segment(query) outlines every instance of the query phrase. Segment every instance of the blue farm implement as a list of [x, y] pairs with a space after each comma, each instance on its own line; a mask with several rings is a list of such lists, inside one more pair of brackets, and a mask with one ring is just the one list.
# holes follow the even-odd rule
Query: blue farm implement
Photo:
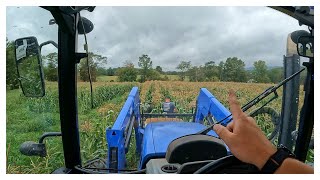
[[[177, 172], [191, 173], [194, 167], [196, 167], [204, 161], [208, 163], [213, 160], [226, 157], [233, 157], [228, 148], [224, 143], [212, 129], [214, 124], [221, 124], [225, 126], [232, 120], [232, 113], [219, 102], [217, 98], [210, 93], [206, 88], [201, 88], [196, 103], [195, 113], [189, 114], [179, 114], [175, 113], [165, 114], [140, 113], [140, 101], [138, 87], [133, 87], [113, 127], [106, 130], [106, 136], [108, 147], [108, 155], [107, 166], [110, 171], [115, 172], [121, 171], [126, 169], [126, 155], [128, 151], [133, 130], [135, 131], [136, 145], [136, 152], [140, 158], [138, 165], [138, 170], [145, 169], [147, 173], [166, 173], [162, 166], [168, 165], [172, 168], [175, 167]], [[277, 89], [284, 85], [303, 71], [305, 69], [301, 69], [285, 79], [278, 84], [267, 89], [241, 108], [244, 112], [252, 107], [270, 95], [273, 94], [260, 108], [252, 111], [249, 115], [254, 116], [264, 111], [267, 104], [278, 97]], [[148, 121], [148, 118], [155, 118], [160, 118], [162, 122], [154, 121]], [[186, 123], [179, 117], [189, 117]], [[204, 126], [205, 120], [210, 127]], [[274, 131], [278, 131], [278, 125]], [[190, 166], [189, 162], [193, 162]], [[232, 159], [227, 161], [233, 161]]]
[[[152, 159], [159, 159], [164, 161], [169, 144], [175, 140], [188, 135], [194, 134], [206, 128], [204, 124], [203, 126], [204, 119], [210, 119], [208, 122], [213, 125], [215, 119], [222, 119], [230, 115], [229, 110], [224, 107], [206, 88], [201, 88], [197, 100], [195, 114], [170, 114], [170, 116], [174, 116], [176, 120], [174, 121], [170, 121], [160, 122], [152, 122], [146, 123], [146, 118], [166, 116], [169, 114], [140, 114], [140, 101], [138, 87], [133, 87], [121, 111], [112, 128], [106, 130], [106, 136], [108, 147], [108, 168], [113, 169], [124, 170], [126, 167], [126, 156], [134, 129], [135, 133], [136, 149], [136, 153], [141, 157], [137, 168], [142, 169], [146, 168], [146, 164]], [[193, 156], [188, 158], [199, 160], [207, 160], [205, 159], [197, 159], [197, 156], [205, 151], [200, 145], [198, 150], [192, 149], [199, 152]], [[207, 135], [218, 138], [217, 134], [212, 130], [207, 133]], [[182, 121], [179, 117], [187, 117], [191, 118], [189, 122]], [[228, 121], [231, 117], [228, 117], [222, 124]], [[210, 139], [208, 142], [208, 147], [210, 147]], [[227, 147], [225, 147], [225, 148], [229, 154]], [[212, 158], [218, 158], [213, 156], [212, 156]], [[217, 142], [213, 142], [214, 145]]]

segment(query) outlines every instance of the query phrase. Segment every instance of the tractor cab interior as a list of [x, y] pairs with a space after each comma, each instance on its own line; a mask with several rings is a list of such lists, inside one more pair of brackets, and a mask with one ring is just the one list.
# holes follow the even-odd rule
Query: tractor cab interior
[[[88, 57], [88, 48], [85, 53], [78, 53], [76, 45], [79, 35], [85, 35], [94, 30], [94, 24], [88, 19], [80, 16], [80, 11], [94, 12], [95, 8], [90, 6], [78, 7], [41, 7], [50, 12], [54, 19], [50, 22], [59, 26], [57, 43], [51, 41], [45, 42], [39, 45], [35, 37], [20, 38], [16, 40], [16, 58], [17, 67], [23, 92], [26, 96], [41, 97], [45, 95], [44, 81], [41, 66], [41, 47], [48, 44], [52, 44], [58, 48], [59, 103], [61, 127], [61, 132], [53, 132], [45, 133], [40, 139], [38, 143], [28, 141], [21, 145], [20, 150], [24, 155], [46, 156], [46, 147], [43, 140], [49, 137], [62, 137], [63, 150], [65, 166], [58, 169], [52, 173], [149, 173], [237, 173], [259, 173], [258, 169], [253, 165], [242, 162], [233, 155], [225, 144], [212, 129], [213, 125], [219, 123], [225, 125], [232, 120], [230, 112], [209, 92], [205, 88], [201, 89], [198, 97], [196, 110], [189, 114], [178, 114], [168, 114], [144, 112], [140, 108], [141, 103], [137, 86], [132, 89], [113, 127], [106, 129], [106, 137], [108, 145], [108, 155], [107, 160], [102, 161], [103, 168], [94, 168], [102, 165], [97, 161], [93, 161], [87, 165], [82, 166], [80, 151], [79, 131], [78, 127], [76, 65], [83, 58]], [[299, 24], [308, 26], [310, 32], [302, 31], [293, 32], [290, 37], [295, 44], [296, 50], [299, 56], [309, 58], [308, 62], [303, 63], [307, 76], [304, 86], [305, 96], [295, 142], [295, 153], [298, 159], [304, 162], [312, 138], [314, 115], [314, 90], [314, 67], [313, 60], [314, 46], [313, 42], [314, 32], [313, 7], [298, 7], [289, 6], [285, 7], [270, 7], [296, 19]], [[138, 147], [136, 147], [140, 157], [138, 169], [133, 171], [126, 170], [126, 155], [133, 133]], [[299, 69], [285, 77], [286, 79], [277, 85], [273, 86], [242, 107], [244, 111], [271, 94], [278, 96], [275, 91], [303, 71]], [[20, 58], [37, 65], [37, 74], [28, 74], [23, 69], [25, 68]], [[272, 138], [278, 133], [292, 136], [290, 132], [284, 132], [279, 122], [275, 120], [277, 130], [272, 134]], [[213, 115], [218, 121], [209, 121], [208, 127], [201, 121], [206, 118], [212, 120]], [[271, 110], [262, 107], [250, 115], [264, 111], [272, 114]], [[28, 78], [35, 78], [36, 76], [38, 80], [35, 85], [30, 84]], [[188, 117], [191, 121], [183, 123], [182, 119]], [[31, 57], [29, 49], [33, 48]], [[284, 105], [281, 110], [287, 111]]]

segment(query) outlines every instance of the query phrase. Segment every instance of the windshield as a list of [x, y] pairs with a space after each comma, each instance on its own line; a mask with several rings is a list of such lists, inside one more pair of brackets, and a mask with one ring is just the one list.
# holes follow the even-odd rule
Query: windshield
[[[289, 33], [300, 29], [308, 31], [307, 26], [299, 26], [297, 20], [272, 9], [264, 7], [96, 7], [93, 12], [82, 11], [81, 15], [93, 22], [94, 30], [86, 35], [89, 51], [89, 59], [82, 59], [78, 65], [77, 80], [78, 114], [82, 164], [98, 157], [105, 160], [107, 156], [106, 128], [112, 127], [133, 86], [138, 86], [141, 100], [141, 110], [145, 113], [175, 113], [180, 114], [195, 113], [197, 96], [200, 88], [205, 87], [228, 109], [227, 98], [229, 89], [234, 89], [242, 106], [269, 87], [284, 79], [283, 59], [287, 52], [287, 38]], [[38, 7], [7, 7], [6, 41], [7, 45], [7, 108], [7, 173], [49, 173], [58, 168], [64, 166], [64, 161], [61, 137], [46, 138], [47, 157], [43, 158], [23, 156], [19, 151], [19, 145], [26, 141], [37, 141], [44, 132], [60, 132], [60, 126], [58, 84], [58, 52], [56, 47], [49, 45], [43, 47], [41, 53], [45, 82], [45, 96], [41, 98], [24, 98], [17, 79], [14, 51], [14, 40], [22, 37], [35, 36], [40, 44], [49, 40], [58, 42], [58, 28], [56, 24], [49, 25], [49, 21], [53, 18], [50, 12]], [[255, 117], [259, 126], [276, 145], [279, 137], [273, 134], [276, 127], [270, 114], [262, 114]], [[127, 157], [127, 169], [136, 169], [139, 162], [139, 156], [135, 154], [135, 142], [133, 138]], [[280, 120], [283, 95], [281, 87], [278, 91], [279, 97], [268, 105]], [[300, 112], [304, 99], [303, 83], [307, 72], [303, 72], [300, 77], [298, 112]], [[84, 52], [85, 37], [79, 34], [78, 52]], [[313, 163], [313, 149], [310, 149], [306, 161]], [[160, 117], [142, 120], [146, 122], [161, 121]], [[93, 82], [93, 93], [91, 98], [89, 79]], [[183, 121], [191, 122], [192, 118], [183, 117]], [[250, 110], [260, 107], [265, 102], [261, 102]], [[300, 67], [306, 59], [300, 58]], [[205, 125], [211, 124], [206, 120]]]

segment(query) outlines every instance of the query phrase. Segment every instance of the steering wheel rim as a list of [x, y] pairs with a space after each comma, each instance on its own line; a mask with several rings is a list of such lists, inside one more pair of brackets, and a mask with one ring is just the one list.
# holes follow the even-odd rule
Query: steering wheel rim
[[251, 164], [245, 163], [236, 158], [234, 155], [230, 155], [218, 159], [208, 164], [197, 170], [194, 174], [211, 174], [218, 173], [222, 170], [233, 165], [245, 165], [249, 167], [248, 170], [247, 174], [255, 174], [259, 173], [259, 171], [257, 167]]

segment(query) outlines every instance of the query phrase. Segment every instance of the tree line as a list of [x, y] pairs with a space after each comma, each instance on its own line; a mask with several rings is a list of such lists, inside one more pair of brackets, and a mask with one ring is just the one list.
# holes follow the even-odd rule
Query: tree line
[[[224, 61], [220, 61], [217, 65], [215, 61], [210, 60], [201, 65], [197, 66], [191, 64], [192, 61], [182, 60], [175, 69], [177, 71], [163, 71], [161, 66], [154, 67], [151, 58], [146, 54], [142, 54], [138, 59], [138, 67], [135, 67], [132, 61], [128, 60], [124, 62], [122, 67], [112, 68], [105, 68], [107, 61], [107, 57], [90, 52], [88, 58], [88, 63], [86, 58], [81, 60], [78, 66], [78, 80], [83, 81], [89, 81], [88, 68], [89, 67], [92, 81], [97, 81], [97, 76], [117, 76], [119, 82], [132, 82], [134, 81], [143, 82], [151, 80], [160, 80], [164, 81], [169, 80], [168, 75], [178, 75], [180, 81], [202, 82], [206, 81], [211, 82], [220, 81], [262, 83], [277, 83], [283, 79], [283, 67], [273, 68], [268, 68], [265, 61], [259, 60], [254, 62], [254, 66], [252, 70], [246, 70], [244, 61], [236, 57], [229, 57]], [[7, 89], [14, 89], [19, 88], [19, 83], [16, 69], [14, 53], [14, 42], [6, 40], [6, 81]], [[42, 57], [44, 76], [47, 81], [58, 81], [58, 55], [55, 51], [54, 53], [50, 53]], [[301, 79], [305, 78], [306, 74], [304, 71], [301, 75]]]
[[[157, 66], [153, 69], [153, 63], [151, 59], [148, 55], [144, 54], [139, 57], [138, 64], [139, 68], [135, 68], [133, 63], [130, 61], [125, 61], [122, 67], [105, 69], [100, 68], [101, 75], [114, 76], [118, 76], [118, 80], [121, 82], [128, 81], [136, 81], [143, 82], [149, 80], [169, 80], [168, 75], [178, 75], [180, 81], [188, 80], [192, 82], [215, 81], [249, 82], [264, 83], [275, 83], [280, 81], [283, 77], [283, 68], [278, 68], [268, 69], [266, 62], [261, 60], [254, 62], [254, 70], [246, 70], [244, 61], [235, 57], [229, 57], [225, 62], [221, 61], [218, 65], [213, 61], [206, 62], [202, 65], [198, 66], [193, 66], [190, 61], [181, 61], [176, 68], [176, 71], [163, 71], [162, 66]], [[140, 75], [140, 78], [137, 76]]]
[[[89, 81], [89, 77], [88, 70], [90, 70], [91, 78], [93, 82], [97, 81], [97, 79], [96, 79], [99, 74], [98, 70], [100, 70], [102, 65], [107, 63], [107, 57], [102, 56], [91, 52], [89, 52], [88, 57], [88, 62], [86, 58], [81, 59], [79, 64], [78, 65], [78, 79], [82, 81]], [[55, 51], [54, 53], [50, 53], [44, 56], [42, 56], [42, 62], [43, 66], [44, 76], [47, 81], [57, 81], [58, 79], [58, 55]]]
[[184, 80], [187, 75], [190, 81], [194, 82], [213, 81], [237, 82], [266, 83], [276, 83], [283, 79], [283, 68], [275, 68], [269, 69], [265, 61], [259, 60], [254, 62], [254, 66], [252, 70], [246, 70], [244, 61], [236, 57], [229, 57], [224, 61], [220, 61], [218, 65], [213, 61], [206, 62], [202, 65], [198, 66], [193, 66], [190, 61], [181, 61], [176, 68], [180, 72], [178, 73], [180, 80]]
[[[193, 82], [213, 82], [217, 81], [234, 82], [264, 83], [276, 83], [280, 82], [283, 78], [284, 73], [282, 67], [269, 68], [264, 60], [259, 60], [255, 61], [251, 70], [246, 70], [244, 61], [236, 57], [229, 57], [224, 61], [220, 61], [218, 65], [213, 61], [206, 61], [203, 65], [195, 66], [191, 64], [191, 61], [181, 60], [176, 69], [176, 71], [163, 71], [162, 66], [157, 66], [153, 69], [153, 63], [151, 59], [148, 55], [144, 54], [139, 57], [138, 63], [139, 68], [135, 68], [131, 61], [126, 61], [122, 67], [105, 70], [106, 74], [110, 76], [114, 75], [118, 76], [119, 81], [136, 81], [143, 82], [149, 80], [169, 80], [168, 75], [179, 75], [179, 80], [183, 81], [187, 80]], [[305, 72], [301, 74], [301, 85], [306, 76]], [[109, 73], [113, 71], [113, 74]], [[140, 78], [137, 76], [140, 75]]]

